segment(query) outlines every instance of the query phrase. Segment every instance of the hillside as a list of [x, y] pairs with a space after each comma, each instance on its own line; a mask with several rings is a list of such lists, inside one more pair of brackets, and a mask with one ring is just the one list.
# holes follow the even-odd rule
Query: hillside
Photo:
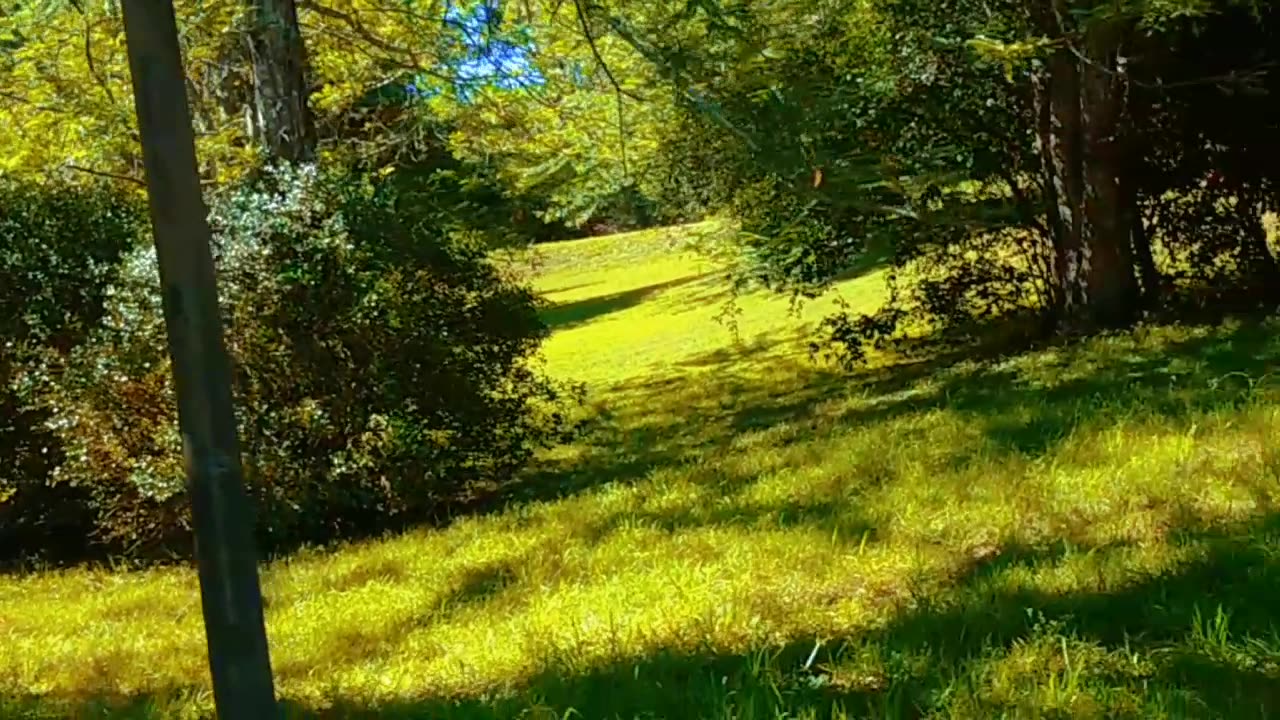
[[[751, 294], [738, 302], [737, 337], [715, 319], [728, 295], [715, 263], [697, 252], [698, 227], [560, 243], [518, 261], [533, 269], [554, 334], [544, 349], [552, 373], [590, 383], [589, 431], [579, 443], [549, 454], [528, 474], [509, 510], [331, 552], [312, 551], [271, 565], [264, 572], [268, 627], [279, 691], [296, 717], [560, 718], [1097, 717], [1269, 717], [1280, 712], [1280, 637], [1271, 608], [1280, 585], [1279, 387], [1270, 373], [1280, 352], [1275, 326], [1154, 327], [994, 362], [927, 363], [844, 375], [809, 361], [805, 328], [834, 308], [834, 296], [791, 310], [787, 299]], [[188, 718], [212, 713], [195, 576], [179, 569], [117, 574], [100, 569], [0, 578], [0, 717]], [[873, 270], [842, 282], [836, 294], [857, 309], [879, 301], [881, 276]]]

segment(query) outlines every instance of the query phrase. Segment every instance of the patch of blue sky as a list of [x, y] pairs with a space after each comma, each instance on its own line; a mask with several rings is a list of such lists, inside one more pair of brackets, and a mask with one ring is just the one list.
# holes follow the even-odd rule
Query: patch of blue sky
[[[535, 45], [528, 29], [504, 22], [498, 0], [484, 0], [478, 3], [468, 3], [464, 6], [452, 2], [447, 4], [443, 21], [456, 32], [461, 52], [449, 65], [455, 92], [464, 99], [481, 86], [507, 90], [526, 89], [542, 85], [545, 81], [531, 60]], [[431, 94], [428, 83], [411, 82], [405, 88], [411, 97]]]

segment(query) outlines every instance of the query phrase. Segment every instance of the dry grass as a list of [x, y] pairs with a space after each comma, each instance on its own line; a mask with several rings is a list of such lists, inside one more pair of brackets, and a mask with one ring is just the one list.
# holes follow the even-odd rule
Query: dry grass
[[[1269, 374], [1280, 352], [1274, 326], [1158, 327], [996, 362], [923, 365], [844, 376], [810, 363], [803, 350], [804, 328], [831, 308], [828, 300], [789, 314], [786, 301], [757, 295], [741, 299], [740, 343], [712, 319], [725, 295], [713, 265], [682, 247], [679, 237], [653, 233], [568, 243], [545, 250], [539, 283], [557, 331], [545, 350], [552, 371], [593, 384], [592, 431], [579, 444], [547, 455], [518, 489], [523, 499], [502, 513], [462, 519], [444, 528], [280, 561], [265, 570], [268, 622], [279, 691], [296, 717], [611, 718], [1050, 717], [1269, 717], [1280, 712], [1280, 638], [1271, 608], [1280, 586], [1279, 390]], [[206, 718], [211, 713], [195, 576], [179, 569], [130, 574], [80, 570], [0, 579], [0, 717]], [[872, 271], [839, 289], [856, 308], [879, 301], [879, 277]]]

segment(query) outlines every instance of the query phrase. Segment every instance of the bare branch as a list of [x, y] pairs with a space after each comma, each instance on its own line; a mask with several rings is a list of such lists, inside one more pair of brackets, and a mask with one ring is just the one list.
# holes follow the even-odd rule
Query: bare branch
[[1277, 63], [1273, 61], [1260, 64], [1248, 69], [1234, 70], [1222, 74], [1169, 83], [1140, 81], [1132, 77], [1128, 72], [1111, 68], [1085, 55], [1067, 38], [1063, 38], [1061, 45], [1080, 61], [1105, 73], [1138, 87], [1154, 90], [1165, 90], [1213, 84], [1220, 85], [1230, 85], [1244, 83], [1265, 76], [1269, 70], [1277, 67]]
[[644, 98], [624, 89], [613, 74], [599, 50], [589, 26], [587, 14], [580, 0], [573, 0], [579, 22], [592, 54], [614, 89], [616, 93], [625, 95], [636, 101], [644, 102]]
[[112, 106], [116, 106], [116, 100], [105, 74], [100, 72], [95, 62], [92, 50], [92, 28], [86, 16], [84, 24], [84, 52], [89, 72], [104, 93], [108, 101]]
[[21, 95], [0, 89], [0, 97], [6, 98], [13, 101], [27, 105], [41, 111], [62, 114], [74, 114], [74, 111], [65, 108], [61, 108], [55, 105], [40, 103]]
[[92, 175], [131, 183], [142, 187], [146, 187], [145, 181], [136, 177], [83, 167], [72, 163], [65, 163], [64, 168]]
[[311, 10], [319, 15], [342, 22], [355, 32], [359, 38], [385, 52], [409, 57], [415, 67], [422, 64], [416, 54], [412, 49], [400, 47], [379, 37], [368, 29], [355, 15], [330, 8], [310, 0], [302, 0], [296, 4], [301, 9]]
[[642, 101], [642, 99], [625, 91], [615, 77], [599, 51], [590, 29], [588, 18], [580, 0], [573, 0], [578, 19], [593, 56], [615, 90], [616, 109], [619, 135], [619, 146], [620, 158], [624, 177], [630, 176], [627, 154], [626, 131], [623, 99], [624, 95]]

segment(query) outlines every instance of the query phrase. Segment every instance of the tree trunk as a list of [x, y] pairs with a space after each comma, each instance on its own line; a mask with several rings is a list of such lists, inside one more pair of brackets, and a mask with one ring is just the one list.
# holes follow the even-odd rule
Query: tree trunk
[[[1130, 206], [1122, 194], [1121, 178], [1125, 170], [1119, 132], [1123, 106], [1121, 75], [1115, 65], [1121, 30], [1110, 23], [1096, 23], [1085, 29], [1078, 47], [1057, 47], [1048, 58], [1035, 85], [1040, 120], [1039, 147], [1049, 195], [1049, 228], [1054, 237], [1056, 294], [1053, 318], [1060, 332], [1086, 331], [1125, 325], [1135, 317], [1138, 295], [1131, 241], [1132, 224], [1127, 217]], [[1033, 18], [1038, 30], [1065, 43], [1076, 43], [1065, 0], [1033, 0]]]
[[315, 158], [316, 138], [313, 119], [309, 107], [309, 87], [306, 79], [307, 59], [294, 0], [250, 0], [250, 16], [249, 49], [253, 66], [254, 103], [251, 125], [252, 133], [270, 161], [304, 162]]
[[1160, 273], [1155, 263], [1149, 234], [1147, 233], [1136, 189], [1128, 188], [1126, 192], [1126, 200], [1129, 206], [1129, 221], [1131, 225], [1131, 243], [1141, 280], [1142, 304], [1149, 309], [1156, 309], [1161, 302], [1164, 284]]
[[1280, 302], [1280, 264], [1269, 247], [1268, 234], [1265, 218], [1266, 203], [1258, 200], [1248, 200], [1241, 196], [1237, 201], [1237, 211], [1240, 215], [1243, 228], [1242, 251], [1243, 259], [1252, 271], [1252, 277], [1246, 277], [1244, 281], [1255, 286], [1257, 296], [1271, 303]]
[[[1133, 86], [1123, 87], [1124, 129], [1119, 134], [1122, 139], [1123, 168], [1120, 180], [1121, 196], [1125, 206], [1125, 219], [1130, 229], [1130, 246], [1140, 282], [1139, 297], [1142, 308], [1148, 311], [1157, 309], [1163, 303], [1166, 283], [1155, 262], [1150, 234], [1147, 230], [1142, 204], [1143, 196], [1139, 186], [1144, 173], [1148, 172], [1147, 155], [1153, 150], [1144, 135], [1144, 129], [1150, 126], [1152, 109], [1149, 98], [1135, 93]], [[1131, 56], [1149, 52], [1149, 48], [1141, 43], [1141, 37], [1131, 36], [1122, 47], [1122, 53]]]

